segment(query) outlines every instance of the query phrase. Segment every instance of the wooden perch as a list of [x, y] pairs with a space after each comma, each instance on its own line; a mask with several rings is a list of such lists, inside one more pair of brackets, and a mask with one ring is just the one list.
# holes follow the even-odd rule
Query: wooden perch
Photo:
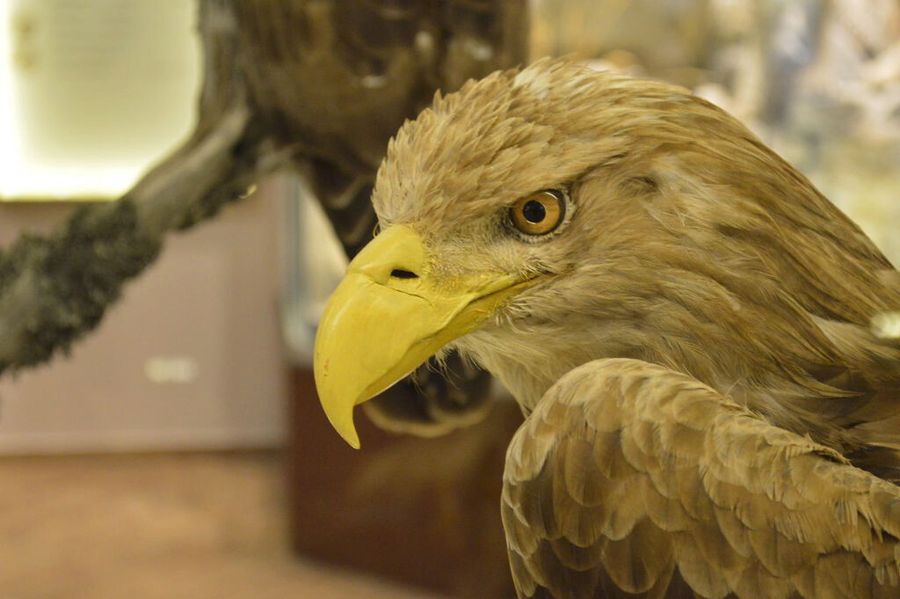
[[49, 237], [23, 236], [0, 256], [0, 371], [41, 364], [51, 358], [57, 349], [65, 349], [99, 323], [107, 308], [119, 297], [123, 285], [150, 265], [160, 252], [166, 232], [187, 228], [215, 214], [221, 206], [242, 196], [255, 180], [278, 165], [278, 154], [254, 119], [239, 77], [234, 73], [233, 52], [235, 35], [234, 20], [227, 18], [227, 4], [220, 2], [203, 3], [200, 22], [204, 41], [206, 65], [198, 128], [188, 141], [153, 169], [117, 202], [82, 207], [59, 231]]

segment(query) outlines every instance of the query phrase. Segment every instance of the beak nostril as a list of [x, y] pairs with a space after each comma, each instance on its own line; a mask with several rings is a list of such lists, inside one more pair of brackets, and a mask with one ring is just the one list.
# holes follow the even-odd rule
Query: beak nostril
[[418, 278], [418, 275], [415, 273], [407, 270], [399, 269], [394, 269], [391, 273], [391, 277], [394, 278], [407, 279]]

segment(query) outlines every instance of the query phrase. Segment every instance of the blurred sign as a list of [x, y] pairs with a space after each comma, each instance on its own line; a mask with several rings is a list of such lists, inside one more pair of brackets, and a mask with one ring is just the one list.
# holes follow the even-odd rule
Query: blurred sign
[[201, 69], [199, 43], [193, 30], [196, 7], [191, 0], [8, 0], [0, 3], [0, 199], [98, 199], [118, 196], [191, 130], [194, 119], [194, 100]]

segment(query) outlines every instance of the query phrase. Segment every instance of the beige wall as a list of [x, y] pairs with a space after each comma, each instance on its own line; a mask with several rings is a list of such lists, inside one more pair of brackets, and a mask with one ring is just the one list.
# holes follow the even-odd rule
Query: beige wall
[[[219, 218], [188, 233], [170, 237], [162, 257], [145, 274], [126, 288], [123, 300], [110, 311], [97, 332], [75, 346], [70, 357], [58, 356], [50, 365], [0, 379], [0, 453], [225, 447], [277, 444], [283, 436], [282, 416], [285, 388], [277, 305], [279, 215], [281, 204], [278, 185], [272, 183], [241, 204], [229, 208]], [[5, 247], [23, 230], [47, 230], [72, 208], [60, 205], [0, 204], [0, 242]]]

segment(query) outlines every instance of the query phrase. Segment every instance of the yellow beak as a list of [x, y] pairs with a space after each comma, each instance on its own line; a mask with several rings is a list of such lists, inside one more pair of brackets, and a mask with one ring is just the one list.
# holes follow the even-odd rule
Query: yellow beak
[[353, 408], [380, 393], [410, 373], [450, 341], [471, 331], [494, 313], [498, 306], [529, 284], [530, 280], [510, 275], [484, 274], [446, 278], [433, 277], [430, 258], [420, 236], [411, 227], [396, 225], [385, 230], [364, 248], [350, 264], [345, 277], [328, 301], [317, 332], [314, 357], [314, 371], [318, 393], [326, 415], [337, 432], [354, 448], [360, 448], [359, 439], [353, 423]]

